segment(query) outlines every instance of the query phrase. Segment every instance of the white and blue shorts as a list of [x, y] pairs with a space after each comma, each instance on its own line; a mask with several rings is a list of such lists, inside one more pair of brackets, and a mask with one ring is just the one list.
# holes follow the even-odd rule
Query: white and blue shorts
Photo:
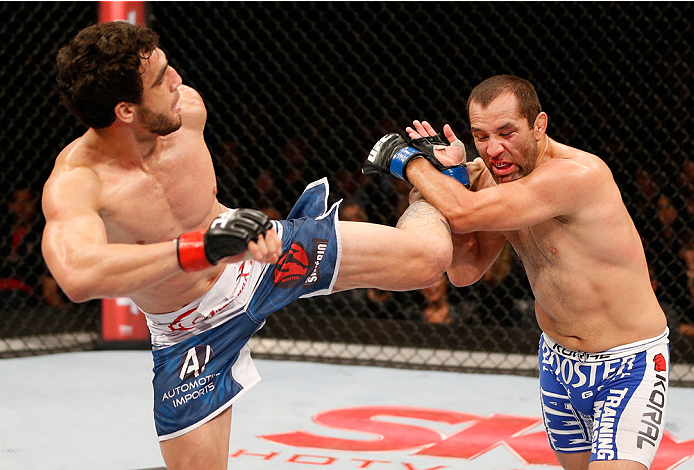
[[591, 452], [590, 461], [613, 460], [633, 460], [650, 467], [664, 430], [670, 367], [668, 332], [667, 327], [663, 334], [653, 338], [617, 347], [598, 353], [588, 353], [566, 349], [543, 333], [539, 349], [541, 403], [545, 427], [552, 449], [559, 452]]
[[152, 338], [154, 367], [154, 421], [159, 440], [171, 439], [192, 431], [220, 414], [249, 389], [261, 380], [251, 358], [247, 340], [264, 324], [267, 316], [297, 299], [331, 293], [336, 280], [341, 258], [341, 247], [337, 214], [339, 201], [328, 210], [327, 203], [328, 191], [327, 180], [323, 179], [308, 186], [296, 203], [286, 220], [272, 222], [282, 240], [283, 253], [277, 264], [271, 265], [248, 261], [228, 265], [211, 289], [201, 297], [175, 312], [163, 314], [145, 314]]

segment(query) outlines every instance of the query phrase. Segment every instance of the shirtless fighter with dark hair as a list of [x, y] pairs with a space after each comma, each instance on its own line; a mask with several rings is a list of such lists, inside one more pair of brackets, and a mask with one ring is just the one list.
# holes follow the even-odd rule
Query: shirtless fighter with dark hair
[[409, 209], [397, 228], [337, 220], [338, 204], [327, 207], [327, 180], [316, 181], [306, 188], [285, 221], [271, 221], [259, 211], [248, 209], [227, 210], [217, 199], [216, 177], [203, 134], [207, 112], [199, 93], [184, 84], [159, 47], [159, 38], [150, 28], [115, 22], [85, 28], [58, 54], [58, 83], [64, 104], [89, 129], [60, 153], [42, 194], [46, 223], [42, 247], [48, 267], [66, 294], [76, 303], [98, 298], [130, 297], [146, 315], [152, 338], [154, 362], [154, 418], [164, 460], [169, 469], [222, 469], [227, 467], [232, 403], [261, 379], [250, 357], [247, 341], [271, 313], [298, 298], [361, 287], [400, 290], [418, 289], [434, 283], [450, 265], [452, 248], [448, 224], [438, 211], [423, 203]]

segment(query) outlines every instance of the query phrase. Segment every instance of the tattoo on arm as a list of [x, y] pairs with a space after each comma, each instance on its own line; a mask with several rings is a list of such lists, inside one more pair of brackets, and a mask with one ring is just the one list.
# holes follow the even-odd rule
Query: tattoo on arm
[[397, 228], [402, 228], [423, 227], [433, 222], [434, 223], [440, 224], [445, 228], [449, 235], [451, 234], [450, 225], [443, 215], [435, 208], [425, 200], [421, 199], [412, 203], [404, 212], [397, 224]]

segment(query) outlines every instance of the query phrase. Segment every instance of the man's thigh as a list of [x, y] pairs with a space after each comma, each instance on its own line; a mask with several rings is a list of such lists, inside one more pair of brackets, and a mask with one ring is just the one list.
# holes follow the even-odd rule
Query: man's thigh
[[[545, 428], [550, 445], [557, 456], [562, 455], [570, 456], [566, 458], [572, 460], [571, 455], [582, 455], [586, 453], [590, 456], [592, 444], [592, 426], [593, 420], [592, 416], [583, 414], [574, 408], [571, 402], [569, 391], [560, 383], [550, 367], [540, 362], [540, 398]], [[587, 468], [587, 459], [586, 465], [581, 468]]]
[[168, 470], [226, 470], [228, 465], [229, 444], [231, 424], [231, 406], [228, 409], [210, 421], [188, 433], [178, 437], [160, 442], [161, 451]]
[[567, 453], [555, 451], [555, 455], [564, 470], [589, 470], [590, 451], [575, 453]]

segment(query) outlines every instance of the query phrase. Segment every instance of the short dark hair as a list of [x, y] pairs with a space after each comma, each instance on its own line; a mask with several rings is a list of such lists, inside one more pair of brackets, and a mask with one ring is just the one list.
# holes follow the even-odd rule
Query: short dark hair
[[476, 86], [472, 91], [467, 102], [467, 106], [468, 120], [471, 103], [476, 102], [485, 108], [495, 99], [499, 96], [505, 93], [511, 93], [516, 97], [520, 114], [527, 119], [530, 127], [534, 125], [535, 119], [542, 110], [535, 88], [529, 81], [513, 75], [496, 75], [485, 80]]
[[83, 125], [94, 128], [104, 128], [109, 126], [115, 121], [114, 108], [121, 100], [140, 105], [143, 90], [142, 77], [142, 59], [148, 57], [158, 46], [159, 36], [147, 26], [137, 26], [120, 21], [93, 25], [82, 30], [66, 45], [59, 50], [57, 57], [57, 80], [62, 102]]

